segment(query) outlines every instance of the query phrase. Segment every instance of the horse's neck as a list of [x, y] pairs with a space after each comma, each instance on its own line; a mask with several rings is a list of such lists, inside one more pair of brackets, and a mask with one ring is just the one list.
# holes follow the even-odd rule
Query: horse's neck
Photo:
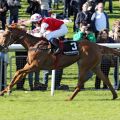
[[24, 39], [21, 44], [27, 49], [29, 49], [31, 47], [36, 46], [34, 45], [40, 41], [40, 39], [28, 34], [27, 34], [25, 38]]

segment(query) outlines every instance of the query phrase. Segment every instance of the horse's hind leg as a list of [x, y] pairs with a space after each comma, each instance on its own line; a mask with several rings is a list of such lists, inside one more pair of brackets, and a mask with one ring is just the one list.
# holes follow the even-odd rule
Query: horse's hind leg
[[116, 92], [113, 87], [109, 79], [107, 79], [109, 78], [105, 76], [101, 70], [100, 67], [95, 67], [97, 68], [93, 69], [93, 73], [94, 71], [98, 77], [102, 80], [103, 80], [104, 83], [108, 86], [111, 91], [113, 95], [113, 99], [116, 99], [118, 97]]

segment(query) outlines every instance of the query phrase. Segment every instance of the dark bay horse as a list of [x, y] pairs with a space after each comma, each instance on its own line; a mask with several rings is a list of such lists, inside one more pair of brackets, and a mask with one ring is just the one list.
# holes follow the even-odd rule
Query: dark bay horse
[[72, 100], [78, 93], [80, 90], [82, 85], [84, 84], [85, 80], [86, 73], [90, 70], [92, 71], [103, 80], [103, 81], [109, 88], [113, 96], [113, 100], [117, 98], [117, 94], [115, 90], [113, 88], [108, 78], [106, 77], [105, 77], [100, 68], [101, 57], [103, 53], [109, 54], [113, 54], [119, 56], [120, 56], [120, 52], [119, 52], [116, 50], [106, 47], [98, 45], [94, 43], [91, 43], [87, 41], [85, 41], [78, 43], [79, 45], [78, 44], [80, 54], [70, 57], [72, 56], [67, 56], [62, 54], [54, 55], [54, 54], [50, 52], [50, 46], [48, 42], [45, 38], [42, 37], [38, 38], [31, 35], [27, 33], [23, 30], [18, 27], [18, 25], [10, 25], [12, 26], [8, 26], [6, 30], [0, 39], [0, 50], [1, 50], [16, 42], [24, 46], [28, 51], [28, 55], [27, 64], [25, 65], [23, 69], [18, 70], [15, 74], [12, 81], [10, 83], [3, 91], [1, 91], [0, 95], [4, 95], [5, 91], [9, 93], [11, 89], [16, 83], [24, 78], [29, 72], [33, 72], [39, 70], [45, 70], [45, 69], [49, 70], [56, 69], [60, 69], [68, 66], [79, 60], [80, 60], [80, 77], [78, 81], [77, 85], [73, 93], [68, 100]]

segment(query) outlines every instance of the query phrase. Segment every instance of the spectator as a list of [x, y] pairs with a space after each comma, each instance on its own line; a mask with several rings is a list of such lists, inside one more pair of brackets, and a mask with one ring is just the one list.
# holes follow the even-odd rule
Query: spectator
[[52, 0], [48, 0], [49, 7], [51, 10], [52, 6]]
[[[61, 82], [63, 73], [63, 69], [59, 69], [61, 70], [55, 70], [55, 89], [58, 90], [68, 90], [69, 89], [68, 85], [61, 85]], [[48, 78], [51, 73], [52, 72], [47, 70], [45, 71], [44, 72], [44, 76], [43, 80], [45, 85], [48, 86]]]
[[[26, 10], [27, 13], [31, 15], [36, 14], [34, 13], [39, 13], [37, 14], [41, 13], [40, 3], [38, 1], [34, 0], [27, 0], [27, 1], [29, 5]], [[32, 29], [36, 28], [35, 27], [32, 23]]]
[[87, 1], [88, 5], [88, 10], [92, 15], [95, 11], [95, 9], [96, 5], [95, 0], [89, 0]]
[[43, 82], [48, 88], [48, 83], [49, 75], [53, 72], [50, 70], [44, 70], [43, 73]]
[[[39, 83], [40, 85], [39, 79], [40, 81], [39, 74], [40, 71], [36, 71], [36, 72], [32, 72], [28, 74], [29, 83], [30, 87], [30, 91], [35, 90], [40, 90]], [[35, 78], [33, 77], [34, 73], [35, 73]], [[35, 81], [33, 80], [34, 78], [35, 80]], [[34, 81], [34, 83], [32, 82]]]
[[53, 5], [54, 9], [59, 9], [59, 0], [53, 0]]
[[[79, 30], [80, 29], [77, 33], [73, 35], [73, 40], [77, 41], [81, 41], [84, 40], [84, 35], [85, 35], [88, 41], [92, 42], [96, 42], [96, 40], [95, 36], [92, 32], [91, 30], [90, 32], [89, 25], [90, 24], [86, 24], [88, 23], [84, 21], [82, 22], [81, 22], [80, 26]], [[90, 70], [87, 74], [85, 79], [86, 81], [93, 76], [93, 74]], [[78, 79], [80, 79], [80, 67], [81, 61], [80, 60], [77, 62], [78, 66]], [[83, 84], [82, 89], [84, 89], [84, 85]]]
[[[110, 35], [115, 41], [115, 43], [120, 43], [120, 20], [116, 20], [113, 25], [112, 31], [109, 33], [112, 35]], [[119, 57], [114, 57], [114, 61], [115, 65], [114, 63], [115, 68], [114, 73], [114, 81], [115, 79], [114, 83], [114, 87], [116, 90], [119, 89], [119, 83], [118, 78], [119, 80], [118, 75], [118, 70], [119, 68], [118, 63], [119, 61], [118, 60], [120, 59], [116, 59]]]
[[96, 5], [99, 3], [104, 3], [104, 0], [95, 0]]
[[95, 33], [95, 34], [97, 38], [98, 33], [102, 30], [105, 29], [109, 29], [109, 20], [108, 16], [104, 11], [103, 3], [98, 3], [97, 7], [97, 11], [93, 14], [91, 19], [92, 21], [92, 28]]
[[41, 8], [41, 16], [44, 17], [48, 17], [49, 16], [48, 13], [49, 7], [49, 3], [48, 5], [49, 1], [47, 0], [39, 0]]
[[[34, 24], [35, 22], [36, 27], [39, 27], [43, 25], [39, 24], [40, 23], [44, 24], [45, 25], [46, 22], [47, 24], [46, 25], [49, 27], [51, 27], [47, 29], [45, 26], [43, 26], [43, 29], [45, 27], [45, 29], [49, 30], [50, 28], [52, 32], [53, 31], [55, 30], [53, 30], [54, 26], [56, 30], [57, 28], [58, 30], [56, 31], [60, 30], [58, 29], [60, 28], [56, 26], [56, 27], [54, 25], [64, 24], [63, 23], [63, 22], [59, 20], [52, 18], [48, 18], [47, 17], [45, 22], [44, 20], [45, 18], [40, 18], [42, 17], [38, 14], [33, 14], [35, 15], [31, 16], [31, 20]], [[44, 81], [47, 86], [48, 80], [49, 71], [44, 71]], [[60, 33], [58, 36], [58, 37], [63, 35], [60, 34], [65, 34], [67, 29], [66, 28], [65, 26], [65, 31]], [[53, 39], [53, 35], [52, 34], [50, 35], [49, 33], [50, 37], [49, 35], [47, 39], [50, 40], [52, 37]], [[48, 21], [54, 21], [51, 23], [54, 23], [53, 25], [48, 23], [50, 22]], [[62, 79], [58, 77], [56, 77], [60, 80], [59, 81]], [[46, 38], [48, 34], [46, 32]], [[57, 32], [56, 34], [54, 37], [57, 35]], [[41, 29], [40, 32], [38, 33], [41, 33]], [[59, 74], [60, 76], [62, 75], [60, 74]], [[57, 70], [60, 71], [62, 70]], [[58, 75], [57, 72], [56, 74]], [[59, 85], [59, 82], [58, 83]], [[56, 85], [57, 87], [57, 84]]]
[[10, 13], [9, 18], [9, 24], [12, 24], [13, 20], [15, 22], [13, 23], [18, 23], [18, 18], [19, 10], [21, 7], [20, 1], [18, 0], [7, 0], [8, 5]]
[[[18, 70], [23, 68], [27, 62], [26, 60], [27, 58], [27, 52], [22, 51], [24, 52], [18, 51], [16, 53], [16, 69]], [[33, 79], [33, 73], [32, 72], [28, 74], [28, 76], [29, 86], [31, 91], [34, 90], [39, 90], [40, 89], [39, 78], [39, 71], [37, 72], [35, 72], [35, 80], [33, 85], [33, 81], [34, 77]], [[24, 90], [24, 86], [25, 78], [22, 79], [22, 80], [17, 83], [17, 85], [16, 89], [19, 90]]]
[[[3, 68], [1, 69], [0, 69], [1, 83], [1, 90], [5, 90], [4, 89], [6, 85], [6, 69], [8, 62], [7, 53], [4, 52], [0, 52], [0, 68]], [[2, 71], [1, 72], [1, 70], [2, 70]]]
[[[37, 72], [32, 72], [28, 74], [28, 76], [30, 88], [31, 92], [33, 90], [45, 90], [46, 88], [46, 86], [45, 85], [40, 83], [39, 80], [40, 82], [39, 74], [40, 76], [40, 71], [35, 71]], [[34, 28], [30, 33], [32, 35], [36, 37], [40, 37], [39, 32], [40, 28], [38, 27]], [[35, 78], [32, 76], [35, 75]], [[35, 79], [35, 82], [34, 80], [32, 79]], [[33, 81], [34, 81], [34, 85], [33, 82]]]
[[[101, 69], [105, 76], [108, 77], [111, 65], [113, 61], [113, 56], [112, 58], [110, 54], [110, 56], [106, 55], [108, 56], [104, 55], [102, 57], [101, 65]], [[105, 30], [100, 31], [98, 37], [98, 41], [97, 39], [98, 43], [114, 43], [114, 41], [111, 37], [110, 39], [108, 32], [109, 33], [107, 29], [103, 29]], [[100, 81], [99, 77], [96, 76], [95, 85], [95, 89], [100, 89], [101, 79]], [[104, 82], [103, 85], [103, 89], [107, 89], [107, 86]]]
[[[6, 69], [8, 62], [8, 56], [6, 52], [0, 52], [0, 80], [1, 78], [0, 83], [1, 83], [0, 86], [0, 92], [2, 89], [3, 91], [6, 85]], [[0, 34], [1, 34], [5, 31], [2, 30], [0, 30]]]
[[90, 29], [89, 23], [88, 25], [86, 21], [82, 21], [84, 22], [81, 22], [80, 27], [78, 32], [73, 35], [73, 40], [76, 41], [82, 41], [85, 34], [86, 34], [87, 41], [88, 40], [91, 42], [96, 42], [96, 39], [94, 33], [92, 33], [92, 31]]
[[69, 18], [71, 13], [69, 12], [71, 12], [70, 8], [70, 4], [71, 0], [64, 0], [64, 17], [68, 19]]
[[72, 7], [73, 12], [75, 8], [76, 10], [77, 8], [77, 12], [83, 11], [82, 10], [83, 3], [84, 4], [88, 1], [86, 0], [71, 0], [71, 3], [70, 3]]
[[63, 69], [58, 69], [60, 70], [55, 70], [55, 89], [58, 90], [68, 90], [69, 89], [68, 85], [62, 85], [61, 82], [63, 73]]
[[119, 87], [120, 87], [118, 74], [119, 68], [118, 64], [119, 65], [118, 61], [119, 63], [119, 59], [116, 55], [113, 59], [113, 67], [115, 67], [114, 72], [114, 89], [116, 90], [120, 89]]
[[116, 41], [114, 42], [120, 43], [120, 20], [116, 20], [113, 26], [113, 30], [112, 28], [113, 34], [113, 39]]
[[[88, 71], [88, 72], [85, 77], [85, 81], [89, 80], [91, 77], [92, 79], [93, 73], [92, 71]], [[79, 60], [78, 62], [77, 60], [78, 70], [78, 81], [80, 78], [80, 70], [81, 60]], [[84, 89], [86, 89], [84, 87], [84, 83], [81, 88]]]
[[[46, 88], [46, 86], [38, 81], [41, 79], [39, 79], [39, 75], [40, 71], [35, 71], [37, 72], [31, 72], [28, 74], [28, 78], [30, 89], [30, 91], [35, 90], [45, 90]], [[32, 32], [31, 31], [32, 35], [37, 37], [38, 33], [37, 35], [38, 30], [36, 29], [35, 28]], [[26, 32], [27, 30], [25, 24], [24, 26], [23, 24], [21, 28], [25, 30]], [[24, 87], [22, 88], [17, 87], [17, 89], [23, 89], [24, 91]], [[27, 55], [23, 56], [20, 57], [26, 58]], [[22, 64], [23, 60], [24, 60], [26, 59], [22, 59], [21, 62]], [[35, 78], [33, 76], [35, 73]], [[18, 83], [20, 84], [24, 83], [22, 82], [23, 83]], [[33, 80], [35, 79], [35, 81]], [[23, 80], [24, 80], [24, 79], [23, 78]], [[34, 82], [33, 83], [33, 81], [34, 81]]]
[[[23, 51], [24, 52], [18, 51], [16, 53], [15, 51], [16, 61], [16, 70], [22, 69], [25, 65], [27, 62], [26, 63], [27, 56], [27, 52]], [[24, 90], [24, 86], [25, 78], [22, 79], [22, 80], [17, 83], [16, 88], [18, 90]]]
[[[17, 24], [18, 20], [19, 8], [21, 8], [21, 5], [19, 0], [7, 0], [8, 5], [10, 12], [9, 20], [9, 24], [12, 24], [13, 20], [15, 24], [16, 22]], [[22, 69], [25, 65], [26, 63], [27, 52], [22, 51], [24, 52], [18, 51], [16, 53], [15, 51], [16, 59], [16, 70]], [[17, 86], [16, 89], [19, 90], [24, 90], [24, 86], [25, 78], [23, 79], [22, 80], [18, 82], [16, 86]]]
[[0, 20], [2, 23], [2, 30], [5, 30], [6, 19], [6, 15], [8, 8], [7, 2], [4, 0], [0, 0]]
[[31, 15], [35, 14], [36, 13], [41, 13], [40, 5], [38, 1], [34, 0], [27, 0], [27, 1], [29, 5], [26, 10], [26, 12], [30, 14]]
[[[110, 13], [113, 13], [112, 4], [112, 0], [109, 0], [109, 9]], [[104, 0], [104, 6], [106, 1], [107, 0]]]
[[80, 4], [78, 0], [71, 0], [70, 5], [70, 15], [73, 15], [73, 23], [74, 21], [73, 28], [74, 33], [76, 30], [75, 22], [78, 11], [80, 11], [80, 7], [79, 4]]
[[80, 23], [83, 21], [87, 21], [88, 24], [92, 23], [91, 22], [91, 18], [92, 14], [88, 11], [88, 6], [89, 8], [88, 3], [84, 3], [86, 4], [83, 4], [82, 11], [78, 12], [75, 22], [76, 29], [79, 29]]
[[78, 12], [81, 11], [82, 11], [83, 4], [84, 4], [88, 1], [86, 0], [75, 0], [78, 1], [78, 10], [79, 8]]

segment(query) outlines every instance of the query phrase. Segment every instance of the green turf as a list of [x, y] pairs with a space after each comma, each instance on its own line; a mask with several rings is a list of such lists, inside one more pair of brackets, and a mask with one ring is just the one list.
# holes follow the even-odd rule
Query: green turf
[[[70, 86], [70, 91], [55, 91], [55, 96], [51, 97], [50, 94], [50, 80], [49, 83], [49, 87], [48, 91], [43, 92], [39, 91], [32, 91], [34, 92], [26, 91], [28, 92], [20, 91], [13, 91], [12, 95], [10, 96], [5, 95], [5, 96], [0, 98], [0, 120], [120, 120], [120, 115], [119, 111], [120, 107], [120, 99], [115, 100], [111, 100], [112, 98], [110, 91], [106, 90], [101, 90], [95, 91], [94, 88], [94, 82], [95, 76], [92, 77], [85, 85], [86, 90], [79, 93], [77, 97], [72, 101], [70, 102], [64, 100], [69, 97], [72, 93], [73, 89], [75, 86], [77, 82], [77, 65], [75, 64], [71, 66], [65, 69], [64, 68], [64, 73], [62, 81], [63, 84], [66, 84]], [[112, 24], [116, 18], [120, 18], [120, 4], [118, 1], [114, 2], [113, 10], [114, 14], [109, 14], [108, 9], [107, 11], [108, 3], [106, 5], [106, 10], [110, 17], [110, 26], [112, 26]], [[20, 10], [20, 18], [26, 18], [27, 14], [24, 13], [24, 9], [26, 8], [27, 4], [22, 0], [23, 7], [24, 8]], [[72, 23], [70, 23], [69, 25], [68, 23], [69, 32], [66, 37], [72, 37], [73, 32], [72, 31]], [[111, 81], [113, 84], [113, 69], [111, 69], [110, 76]], [[29, 88], [28, 83], [27, 81], [24, 88]], [[9, 68], [8, 70], [8, 79], [9, 77]], [[120, 91], [118, 91], [118, 95], [120, 96]], [[11, 72], [14, 74], [15, 71]], [[56, 11], [59, 12], [62, 10]], [[63, 8], [62, 6], [59, 8]], [[41, 74], [41, 78], [42, 80], [42, 76]]]
[[119, 120], [120, 118], [119, 109], [120, 103], [120, 99], [116, 100], [115, 101], [111, 100], [111, 95], [109, 91], [93, 91], [87, 90], [80, 93], [79, 93], [75, 100], [70, 102], [64, 100], [73, 92], [61, 91], [57, 91], [55, 92], [55, 96], [53, 97], [50, 96], [50, 91], [44, 92], [38, 92], [40, 91], [34, 92], [27, 92], [29, 93], [15, 91], [11, 96], [0, 97], [0, 101], [1, 105], [0, 106], [0, 120]]
[[[0, 98], [0, 120], [54, 120], [52, 119], [59, 120], [119, 120], [120, 116], [119, 111], [120, 101], [119, 97], [117, 100], [111, 100], [112, 96], [109, 90], [94, 90], [94, 82], [95, 76], [86, 83], [85, 86], [86, 90], [79, 93], [73, 101], [65, 101], [72, 93], [73, 89], [77, 82], [77, 66], [78, 65], [74, 64], [73, 65], [64, 69], [64, 73], [62, 83], [66, 84], [70, 86], [70, 91], [55, 91], [55, 95], [54, 96], [50, 96], [50, 80], [49, 83], [49, 87], [48, 91], [43, 92], [39, 91], [32, 91], [34, 92], [26, 91], [13, 91], [11, 95], [12, 96], [4, 95], [6, 96]], [[109, 78], [113, 79], [113, 76], [112, 71], [114, 70], [111, 70]], [[25, 88], [29, 88], [26, 80], [26, 83]], [[120, 96], [120, 91], [118, 91], [118, 95]]]

